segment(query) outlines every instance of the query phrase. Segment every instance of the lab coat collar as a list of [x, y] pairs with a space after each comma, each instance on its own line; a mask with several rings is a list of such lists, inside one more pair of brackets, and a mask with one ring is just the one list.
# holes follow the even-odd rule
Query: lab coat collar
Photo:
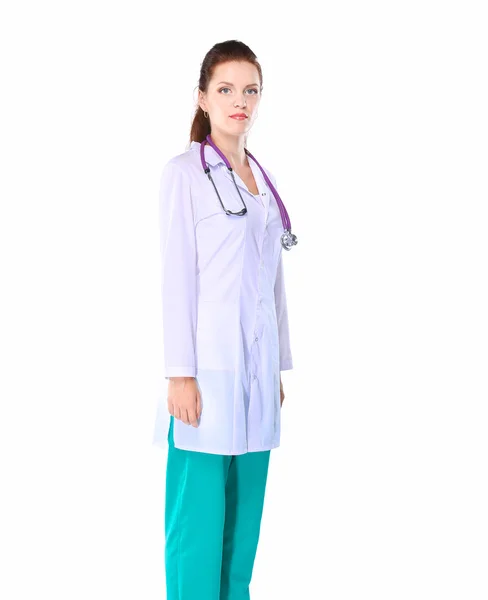
[[[214, 166], [220, 163], [225, 164], [223, 160], [220, 156], [211, 145], [207, 143], [205, 147], [205, 160], [209, 165]], [[197, 152], [200, 158], [200, 149], [201, 143], [196, 141], [191, 141], [191, 149]]]

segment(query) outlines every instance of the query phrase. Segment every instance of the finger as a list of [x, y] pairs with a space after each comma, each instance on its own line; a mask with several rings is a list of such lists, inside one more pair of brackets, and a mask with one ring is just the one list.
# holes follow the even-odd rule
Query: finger
[[188, 410], [188, 415], [190, 424], [194, 427], [198, 427], [198, 423], [196, 410], [192, 409], [190, 410]]
[[198, 388], [196, 391], [196, 397], [192, 407], [191, 405], [187, 410], [189, 421], [190, 424], [194, 427], [198, 427], [198, 417], [197, 419], [198, 405], [199, 402], [198, 397]]
[[199, 391], [197, 389], [197, 394], [196, 413], [196, 418], [199, 420], [201, 416], [202, 407], [201, 396]]
[[189, 425], [189, 421], [187, 409], [183, 408], [180, 409], [181, 413], [181, 419], [185, 424]]
[[174, 407], [174, 417], [179, 420], [181, 419], [180, 407], [179, 406], [175, 404]]

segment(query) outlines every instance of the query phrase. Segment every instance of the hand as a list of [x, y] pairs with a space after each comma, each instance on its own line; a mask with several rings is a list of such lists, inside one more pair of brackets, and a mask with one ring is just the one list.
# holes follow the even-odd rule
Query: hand
[[168, 384], [168, 409], [171, 415], [180, 420], [188, 425], [190, 424], [195, 427], [198, 427], [198, 421], [201, 415], [201, 400], [200, 393], [195, 377], [171, 377]]
[[282, 406], [285, 396], [284, 394], [282, 381], [281, 380], [281, 375], [280, 377], [280, 407]]

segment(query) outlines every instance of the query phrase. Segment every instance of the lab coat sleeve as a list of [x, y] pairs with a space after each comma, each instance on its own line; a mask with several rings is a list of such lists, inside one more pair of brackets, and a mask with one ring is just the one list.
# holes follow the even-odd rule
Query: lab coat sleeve
[[164, 355], [165, 359], [165, 378], [188, 376], [196, 377], [195, 339], [196, 335], [197, 303], [196, 288], [196, 272], [197, 266], [194, 215], [189, 180], [182, 167], [170, 160], [163, 168], [160, 182], [159, 203], [160, 242], [162, 275], [161, 289], [162, 295]]
[[[281, 250], [274, 287], [274, 292], [279, 340], [279, 351], [280, 371], [293, 369], [293, 363], [290, 344], [290, 337], [287, 306], [284, 272], [284, 266]], [[266, 169], [267, 174], [276, 189], [277, 188], [276, 179], [273, 173]]]
[[279, 343], [280, 367], [280, 371], [293, 369], [293, 362], [291, 352], [287, 305], [284, 274], [284, 268], [282, 254], [281, 252], [277, 272], [274, 289], [275, 301], [278, 327]]

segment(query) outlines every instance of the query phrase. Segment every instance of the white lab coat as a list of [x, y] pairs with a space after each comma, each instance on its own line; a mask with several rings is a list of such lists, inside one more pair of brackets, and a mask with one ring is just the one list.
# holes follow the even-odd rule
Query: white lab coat
[[[280, 443], [280, 370], [293, 369], [290, 346], [288, 317], [280, 237], [283, 229], [279, 208], [258, 166], [249, 158], [261, 201], [249, 191], [242, 179], [234, 172], [235, 179], [248, 210], [244, 216], [229, 216], [224, 213], [212, 184], [202, 169], [199, 142], [192, 142], [190, 150], [171, 158], [162, 171], [159, 203], [162, 267], [162, 292], [165, 377], [195, 376], [201, 394], [202, 412], [198, 428], [175, 419], [173, 432], [175, 448], [218, 454], [234, 455], [277, 448]], [[205, 147], [205, 158], [224, 205], [232, 211], [241, 210], [242, 203], [226, 166], [216, 151], [208, 143]], [[159, 401], [153, 443], [166, 448], [169, 417], [166, 388]], [[271, 181], [276, 185], [274, 176], [262, 165]]]

